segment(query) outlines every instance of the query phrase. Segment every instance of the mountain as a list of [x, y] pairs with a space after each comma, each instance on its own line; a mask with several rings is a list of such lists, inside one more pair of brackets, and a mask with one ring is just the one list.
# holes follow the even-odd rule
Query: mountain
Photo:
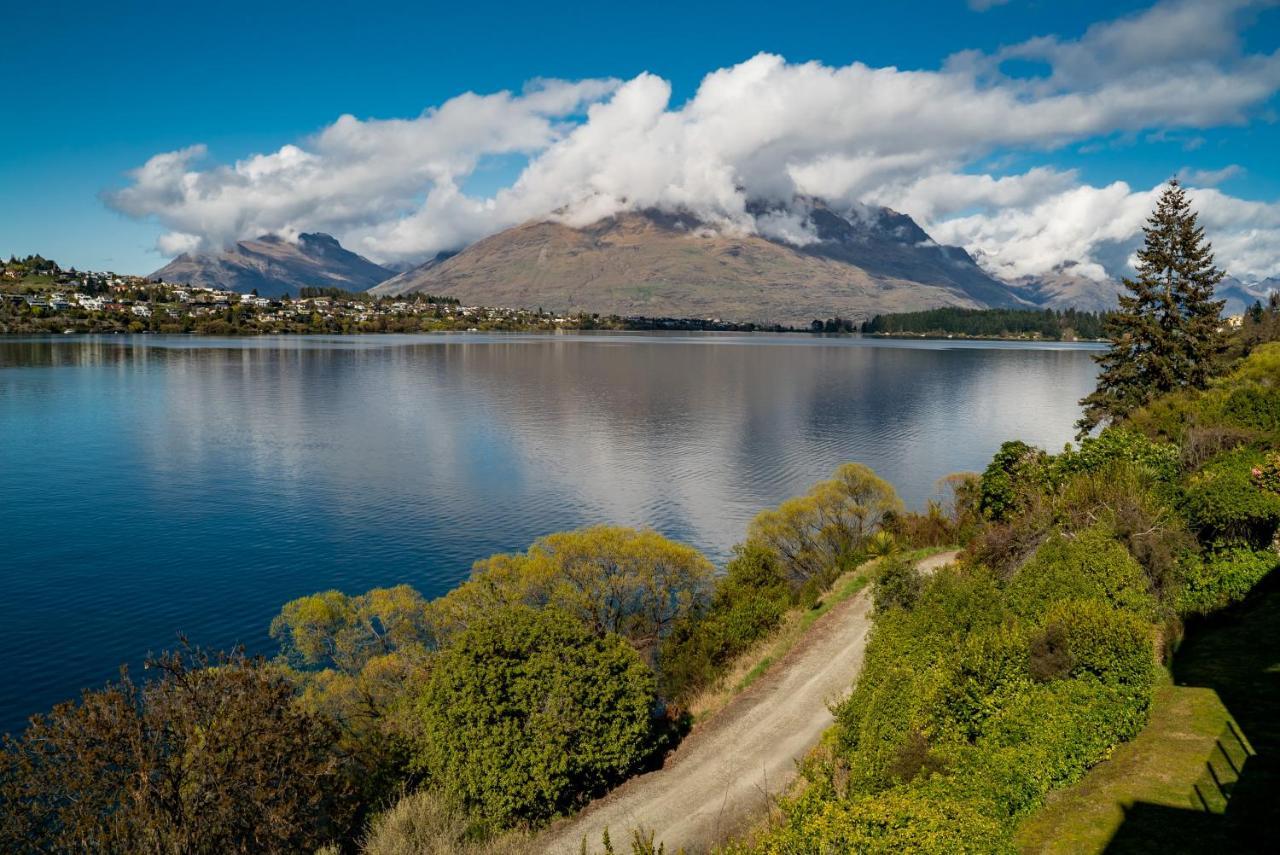
[[1117, 298], [1123, 286], [1116, 280], [1098, 280], [1082, 274], [1075, 263], [1068, 262], [1057, 266], [1047, 274], [1019, 277], [1008, 282], [1022, 298], [1040, 307], [1058, 309], [1072, 308], [1093, 312], [1114, 310], [1118, 304]]
[[1247, 284], [1236, 278], [1228, 276], [1217, 286], [1215, 297], [1227, 301], [1223, 313], [1227, 315], [1241, 315], [1257, 301], [1261, 301], [1265, 306], [1271, 293], [1280, 289], [1280, 279], [1273, 278], [1254, 283]]
[[183, 254], [150, 276], [169, 282], [206, 286], [246, 293], [255, 289], [263, 296], [295, 295], [301, 287], [335, 287], [353, 291], [363, 291], [393, 276], [394, 272], [342, 247], [337, 240], [326, 234], [300, 234], [296, 243], [275, 235], [266, 235], [254, 240], [245, 240], [217, 254]]
[[[1008, 282], [1022, 298], [1041, 307], [1058, 309], [1073, 308], [1090, 311], [1108, 311], [1118, 306], [1117, 296], [1125, 289], [1119, 280], [1095, 280], [1076, 271], [1076, 264], [1066, 263], [1043, 275], [1021, 277]], [[1227, 276], [1215, 289], [1215, 298], [1225, 301], [1224, 315], [1239, 315], [1259, 300], [1265, 304], [1271, 292], [1280, 290], [1280, 279], [1269, 279], [1247, 284], [1236, 277]]]
[[435, 258], [376, 287], [375, 294], [425, 292], [456, 297], [465, 304], [520, 307], [658, 317], [716, 317], [729, 320], [806, 325], [815, 318], [843, 317], [858, 321], [876, 314], [944, 306], [969, 307], [1027, 305], [1017, 292], [984, 272], [963, 249], [937, 245], [907, 216], [885, 209], [838, 212], [817, 200], [804, 199], [784, 211], [762, 206], [753, 211], [759, 222], [786, 215], [800, 228], [796, 242], [754, 234], [735, 234], [709, 226], [692, 215], [651, 210], [613, 215], [581, 229], [553, 221], [533, 221], [485, 238], [454, 255]]

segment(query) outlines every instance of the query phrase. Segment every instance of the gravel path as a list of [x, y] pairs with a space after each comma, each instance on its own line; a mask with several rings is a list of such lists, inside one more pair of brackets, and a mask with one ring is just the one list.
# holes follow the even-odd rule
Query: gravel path
[[[871, 624], [869, 591], [865, 590], [824, 614], [779, 663], [707, 722], [696, 727], [659, 770], [632, 779], [575, 816], [551, 826], [540, 841], [548, 855], [577, 855], [584, 835], [591, 851], [599, 850], [602, 832], [608, 827], [616, 849], [629, 851], [631, 829], [654, 830], [656, 842], [665, 842], [667, 851], [702, 851], [743, 828], [767, 809], [770, 799], [785, 791], [796, 775], [796, 764], [834, 721], [829, 705], [847, 695], [860, 669]], [[957, 553], [949, 552], [926, 558], [918, 566], [928, 572], [953, 561]]]

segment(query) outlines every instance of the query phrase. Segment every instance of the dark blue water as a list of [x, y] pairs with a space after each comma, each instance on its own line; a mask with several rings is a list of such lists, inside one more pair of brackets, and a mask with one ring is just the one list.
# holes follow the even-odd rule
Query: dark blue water
[[908, 503], [919, 507], [932, 495], [936, 479], [955, 470], [981, 468], [1002, 440], [1015, 436], [1055, 448], [1070, 438], [1078, 399], [1092, 388], [1095, 372], [1086, 347], [727, 335], [463, 336], [220, 340], [153, 337], [0, 339], [0, 731], [20, 728], [26, 716], [115, 676], [119, 665], [170, 645], [180, 631], [202, 645], [268, 651], [268, 622], [287, 599], [330, 587], [352, 592], [406, 581], [435, 596], [465, 578], [474, 559], [519, 548], [548, 532], [600, 521], [652, 526], [722, 561], [756, 512], [804, 489], [846, 460], [865, 461], [896, 485]]

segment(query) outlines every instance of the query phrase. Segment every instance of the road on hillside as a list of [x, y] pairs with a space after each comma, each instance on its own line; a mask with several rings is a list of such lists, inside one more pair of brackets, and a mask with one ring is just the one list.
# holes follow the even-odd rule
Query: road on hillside
[[[692, 853], [703, 851], [741, 830], [766, 811], [772, 799], [785, 791], [797, 775], [796, 764], [834, 722], [829, 705], [847, 696], [861, 667], [871, 623], [869, 590], [864, 590], [821, 617], [778, 664], [709, 720], [695, 728], [659, 770], [632, 779], [575, 816], [551, 826], [538, 841], [549, 855], [578, 855], [584, 837], [590, 851], [599, 851], [603, 831], [608, 828], [615, 847], [629, 848], [631, 829], [652, 830], [670, 853], [683, 848]], [[950, 551], [922, 560], [918, 567], [929, 572], [955, 560], [956, 553]]]

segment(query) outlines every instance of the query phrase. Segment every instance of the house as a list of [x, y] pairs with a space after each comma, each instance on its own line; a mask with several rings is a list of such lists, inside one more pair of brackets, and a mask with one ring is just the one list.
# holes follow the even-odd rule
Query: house
[[150, 318], [152, 314], [152, 311], [150, 307], [144, 304], [136, 304], [132, 306], [132, 313], [137, 316], [144, 318]]

